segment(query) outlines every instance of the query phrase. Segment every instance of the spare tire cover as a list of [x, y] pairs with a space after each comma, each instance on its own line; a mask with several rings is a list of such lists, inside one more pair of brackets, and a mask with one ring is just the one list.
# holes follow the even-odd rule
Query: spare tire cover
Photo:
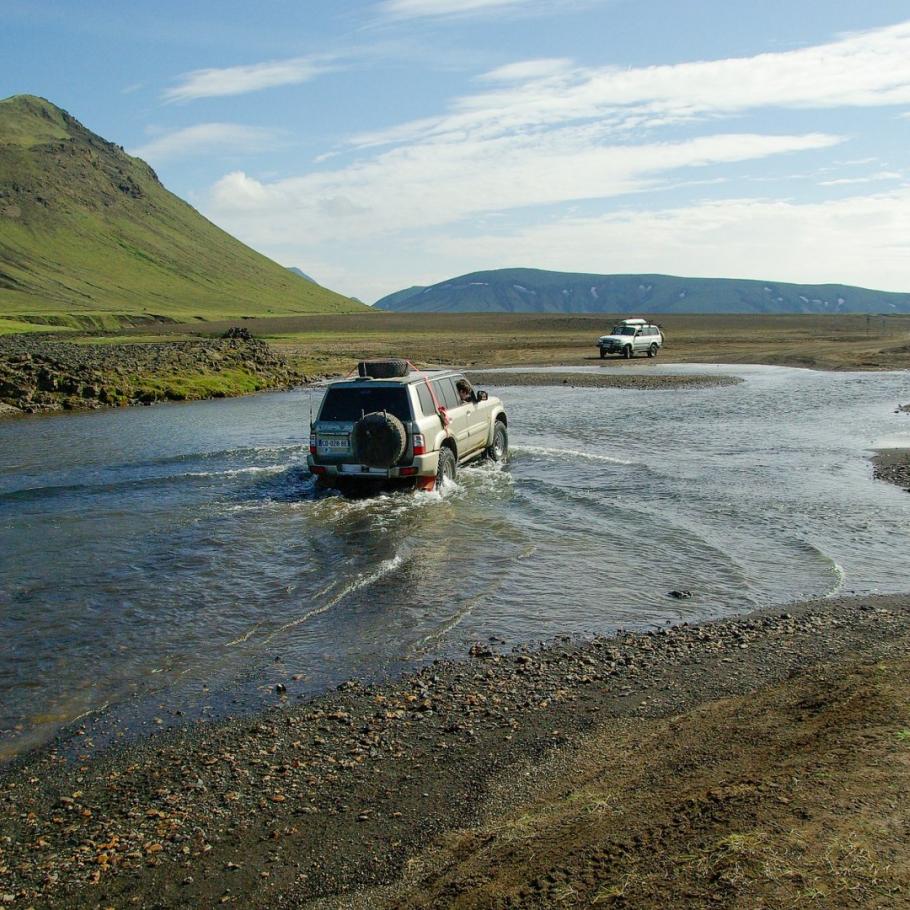
[[388, 378], [399, 378], [407, 375], [410, 369], [408, 361], [397, 359], [389, 360], [363, 361], [358, 364], [358, 372], [360, 376], [379, 379]]
[[407, 440], [404, 425], [397, 417], [386, 412], [372, 412], [363, 416], [353, 427], [352, 438], [354, 455], [362, 464], [374, 467], [388, 468], [397, 463], [404, 453]]

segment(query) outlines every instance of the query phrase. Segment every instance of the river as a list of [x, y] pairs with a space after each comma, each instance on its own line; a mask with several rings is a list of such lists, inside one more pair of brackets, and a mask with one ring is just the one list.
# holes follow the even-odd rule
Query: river
[[370, 678], [440, 657], [462, 654], [477, 640], [504, 646], [543, 639], [699, 620], [831, 593], [906, 592], [910, 529], [910, 495], [874, 479], [867, 457], [874, 446], [910, 445], [910, 418], [894, 410], [910, 396], [906, 373], [823, 373], [788, 368], [646, 365], [650, 373], [718, 372], [743, 378], [741, 385], [640, 391], [533, 386], [488, 388], [506, 401], [512, 458], [505, 466], [486, 464], [463, 470], [455, 486], [441, 493], [396, 494], [354, 501], [317, 492], [305, 468], [309, 414], [322, 392], [309, 389], [228, 400], [6, 421], [0, 431], [0, 759], [46, 741], [62, 727], [86, 716], [130, 717], [137, 730], [274, 703], [279, 682], [291, 698], [309, 695], [351, 677]]

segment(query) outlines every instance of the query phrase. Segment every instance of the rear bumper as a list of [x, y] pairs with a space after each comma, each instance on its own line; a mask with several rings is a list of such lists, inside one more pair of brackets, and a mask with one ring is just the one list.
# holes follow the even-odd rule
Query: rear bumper
[[415, 457], [410, 465], [397, 465], [388, 469], [377, 468], [351, 463], [338, 463], [332, 464], [318, 461], [310, 454], [307, 459], [307, 466], [311, 473], [322, 477], [329, 481], [345, 478], [354, 478], [380, 480], [385, 479], [402, 479], [426, 477], [435, 478], [438, 466], [438, 451], [424, 455]]

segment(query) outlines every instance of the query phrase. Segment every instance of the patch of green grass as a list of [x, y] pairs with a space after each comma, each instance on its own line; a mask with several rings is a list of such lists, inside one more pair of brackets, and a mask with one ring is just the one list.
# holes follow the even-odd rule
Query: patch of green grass
[[13, 319], [0, 318], [0, 335], [13, 334], [19, 334], [37, 332], [62, 332], [71, 331], [66, 326], [50, 326], [18, 321]]
[[899, 742], [910, 742], [910, 730], [905, 729], [897, 732], [896, 737]]
[[138, 396], [147, 396], [156, 400], [168, 400], [177, 401], [201, 399], [215, 397], [233, 397], [259, 391], [268, 386], [263, 379], [250, 372], [239, 368], [228, 368], [216, 373], [182, 374], [165, 374], [139, 377], [135, 385]]

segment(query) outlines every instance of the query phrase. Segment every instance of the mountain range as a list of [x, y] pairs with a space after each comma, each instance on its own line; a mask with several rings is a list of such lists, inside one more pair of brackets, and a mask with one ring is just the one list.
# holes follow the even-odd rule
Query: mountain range
[[0, 321], [114, 328], [119, 324], [155, 318], [180, 321], [364, 310], [364, 305], [299, 277], [224, 232], [167, 189], [146, 163], [89, 130], [71, 115], [43, 98], [20, 94], [0, 102]]
[[838, 284], [809, 285], [740, 279], [679, 277], [653, 274], [627, 274], [611, 275], [559, 272], [525, 268], [479, 271], [428, 286], [413, 286], [382, 298], [373, 305], [379, 309], [393, 311], [447, 312], [630, 313], [802, 313], [811, 314], [871, 313], [910, 314], [910, 294], [879, 291]]

